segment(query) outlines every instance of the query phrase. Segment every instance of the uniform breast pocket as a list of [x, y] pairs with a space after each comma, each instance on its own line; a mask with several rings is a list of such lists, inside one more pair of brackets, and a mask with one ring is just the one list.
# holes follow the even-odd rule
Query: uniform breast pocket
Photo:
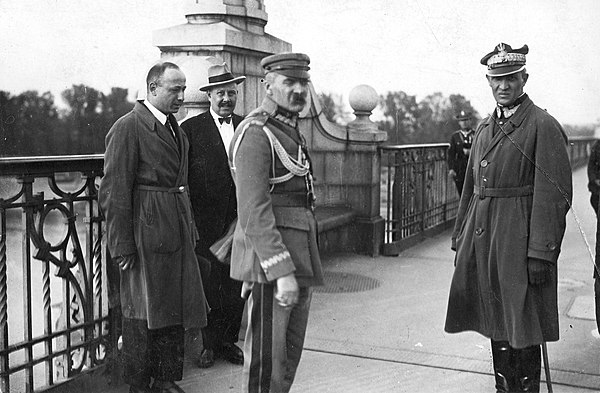
[[290, 253], [291, 257], [296, 269], [295, 274], [298, 277], [313, 277], [314, 273], [312, 268], [311, 247], [311, 242], [316, 242], [315, 233], [314, 217], [305, 208], [292, 208], [278, 208], [274, 209], [277, 228], [281, 234], [283, 242]]
[[181, 247], [182, 242], [181, 235], [181, 228], [179, 220], [179, 215], [176, 210], [174, 201], [168, 204], [166, 198], [174, 198], [172, 194], [147, 192], [142, 194], [137, 217], [139, 217], [137, 228], [136, 240], [137, 244], [141, 244], [145, 250], [157, 253], [172, 253], [178, 251]]

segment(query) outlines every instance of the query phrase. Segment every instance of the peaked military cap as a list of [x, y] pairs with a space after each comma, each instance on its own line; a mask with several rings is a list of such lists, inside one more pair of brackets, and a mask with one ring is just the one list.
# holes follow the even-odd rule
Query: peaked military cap
[[461, 110], [455, 117], [455, 119], [459, 121], [464, 120], [469, 120], [473, 117], [472, 116], [471, 112], [467, 112], [463, 110]]
[[260, 61], [266, 75], [270, 72], [275, 72], [290, 77], [300, 79], [310, 79], [309, 70], [310, 59], [306, 54], [286, 52], [272, 55], [264, 58]]
[[509, 44], [501, 43], [495, 47], [493, 51], [484, 56], [481, 60], [481, 64], [487, 66], [487, 75], [492, 76], [504, 76], [519, 72], [525, 68], [526, 60], [526, 55], [528, 52], [528, 46], [526, 45], [518, 49], [513, 49]]

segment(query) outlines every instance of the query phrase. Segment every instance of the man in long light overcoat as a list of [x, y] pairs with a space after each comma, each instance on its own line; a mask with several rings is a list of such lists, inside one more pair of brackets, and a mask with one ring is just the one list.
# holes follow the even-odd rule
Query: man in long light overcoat
[[452, 240], [456, 252], [455, 269], [450, 290], [445, 330], [449, 332], [476, 331], [491, 339], [497, 392], [539, 392], [540, 370], [540, 344], [559, 339], [557, 300], [557, 262], [565, 229], [565, 217], [571, 203], [572, 194], [571, 171], [567, 150], [567, 138], [560, 124], [549, 114], [535, 105], [522, 90], [528, 78], [525, 68], [525, 56], [528, 52], [527, 46], [514, 50], [508, 45], [501, 43], [480, 61], [487, 66], [487, 78], [497, 104], [492, 114], [482, 121], [476, 130]]
[[115, 122], [106, 138], [104, 173], [99, 193], [99, 202], [107, 222], [107, 244], [112, 257], [121, 269], [121, 304], [123, 316], [123, 374], [131, 393], [144, 392], [184, 392], [174, 381], [182, 380], [184, 329], [206, 326], [206, 306], [199, 267], [194, 251], [197, 234], [193, 219], [187, 184], [189, 142], [173, 116], [182, 104], [185, 87], [185, 76], [174, 63], [164, 62], [151, 67], [147, 77], [147, 99], [136, 103], [134, 109]]

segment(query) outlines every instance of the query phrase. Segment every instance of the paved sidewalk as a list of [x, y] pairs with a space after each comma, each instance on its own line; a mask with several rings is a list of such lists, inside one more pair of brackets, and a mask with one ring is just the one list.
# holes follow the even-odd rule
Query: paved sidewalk
[[[324, 263], [329, 286], [314, 292], [305, 350], [292, 393], [434, 392], [465, 393], [494, 392], [489, 340], [475, 333], [447, 334], [443, 331], [447, 298], [453, 267], [453, 253], [450, 249], [449, 231], [425, 241], [395, 257], [372, 258], [353, 254], [328, 256]], [[600, 339], [594, 329], [592, 263], [573, 214], [569, 212], [567, 233], [559, 264], [559, 301], [561, 340], [548, 346], [554, 389], [556, 393], [600, 392]], [[191, 354], [187, 362], [185, 379], [180, 385], [189, 393], [239, 392], [241, 367], [218, 361], [214, 368], [206, 370], [197, 369]], [[575, 195], [574, 210], [593, 249], [595, 241], [595, 218], [589, 205], [584, 168], [574, 174]], [[125, 393], [128, 388], [120, 387], [112, 392]], [[540, 391], [547, 392], [545, 384]]]

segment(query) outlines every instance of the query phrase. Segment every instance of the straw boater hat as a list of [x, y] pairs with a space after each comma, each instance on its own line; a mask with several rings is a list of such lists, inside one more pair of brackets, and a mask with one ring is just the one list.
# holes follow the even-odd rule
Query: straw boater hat
[[246, 78], [245, 76], [234, 77], [229, 70], [226, 63], [212, 65], [208, 69], [208, 81], [209, 83], [200, 87], [199, 90], [204, 91], [208, 91], [214, 87], [230, 83], [234, 83], [239, 84], [243, 82]]
[[487, 76], [497, 77], [504, 76], [519, 72], [525, 68], [526, 59], [526, 55], [528, 52], [528, 46], [526, 45], [518, 49], [513, 49], [509, 44], [501, 43], [496, 46], [494, 50], [483, 57], [480, 61], [482, 65], [487, 65]]

